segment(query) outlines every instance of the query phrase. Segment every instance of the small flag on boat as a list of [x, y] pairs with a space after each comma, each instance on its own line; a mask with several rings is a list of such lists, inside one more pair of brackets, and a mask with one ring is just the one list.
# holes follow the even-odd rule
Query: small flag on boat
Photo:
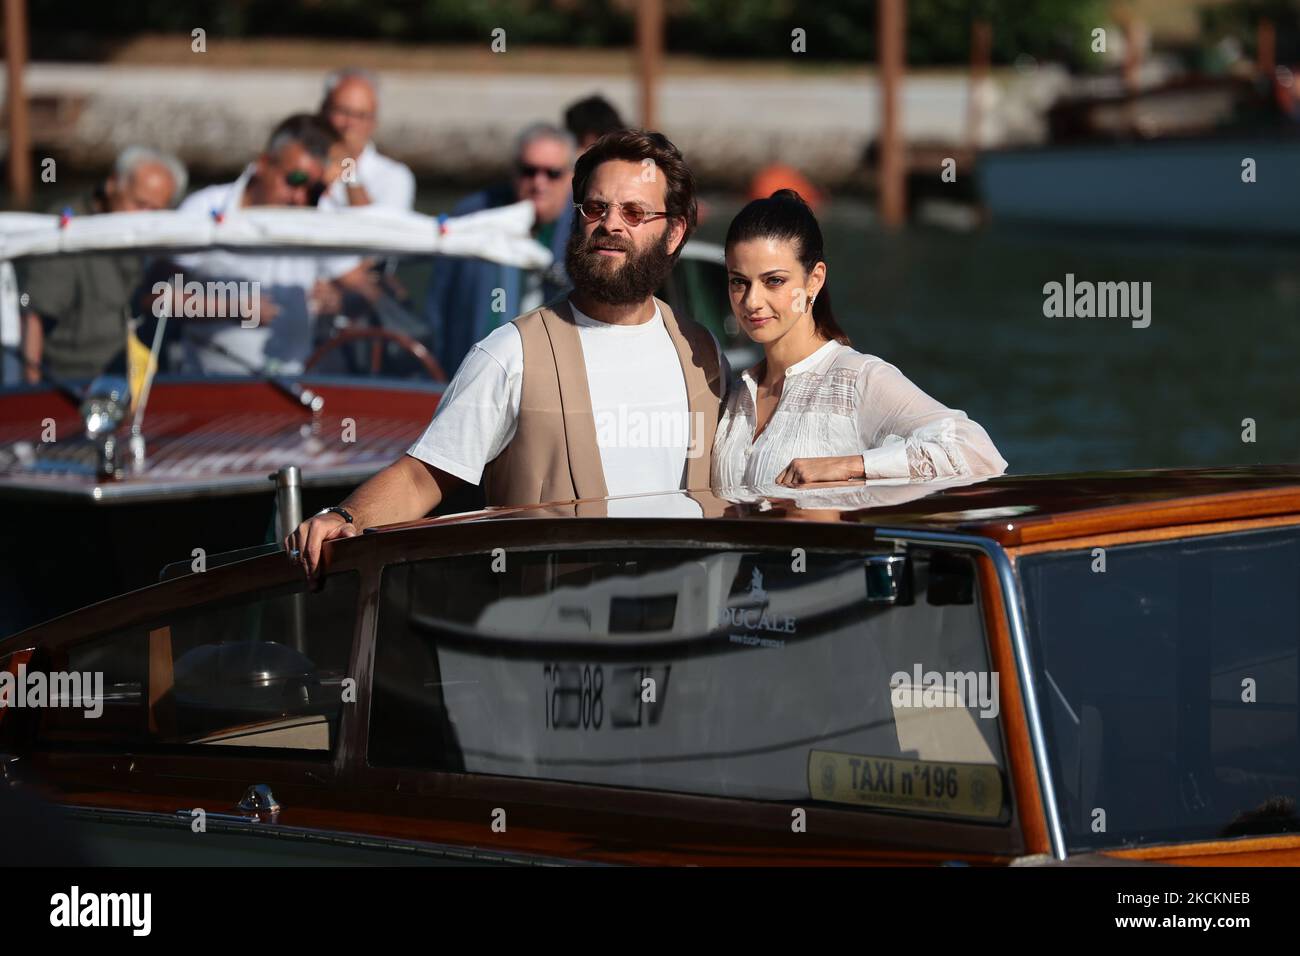
[[134, 319], [127, 327], [127, 344], [126, 351], [128, 378], [131, 396], [131, 404], [133, 408], [137, 407], [141, 397], [157, 369], [157, 362], [149, 347], [142, 342], [138, 335], [139, 321]]

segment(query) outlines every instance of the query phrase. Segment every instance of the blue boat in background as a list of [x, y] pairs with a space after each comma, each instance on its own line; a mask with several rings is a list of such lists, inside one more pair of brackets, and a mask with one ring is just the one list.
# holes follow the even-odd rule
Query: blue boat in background
[[981, 197], [993, 221], [1126, 229], [1284, 237], [1300, 235], [1300, 194], [1295, 177], [1300, 165], [1300, 124], [1281, 108], [1268, 90], [1245, 78], [1187, 80], [1121, 96], [1068, 99], [1052, 107], [1048, 145], [991, 150], [979, 156], [978, 179]]

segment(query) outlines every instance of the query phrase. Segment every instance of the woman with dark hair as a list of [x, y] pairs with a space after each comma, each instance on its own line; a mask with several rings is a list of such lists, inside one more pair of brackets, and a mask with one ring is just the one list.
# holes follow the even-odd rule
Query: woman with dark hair
[[958, 410], [947, 408], [916, 387], [896, 367], [876, 357], [855, 351], [833, 315], [827, 290], [822, 234], [811, 209], [794, 190], [783, 189], [746, 205], [731, 223], [725, 243], [731, 307], [742, 329], [764, 349], [764, 360], [741, 374], [741, 387], [733, 388], [716, 432], [711, 477], [715, 488], [886, 478], [915, 480], [992, 477], [1008, 467], [982, 427]]

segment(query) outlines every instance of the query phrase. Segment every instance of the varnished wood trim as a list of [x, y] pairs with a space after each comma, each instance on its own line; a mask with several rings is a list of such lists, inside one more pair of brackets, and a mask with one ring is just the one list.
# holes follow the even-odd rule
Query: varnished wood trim
[[174, 669], [172, 635], [170, 624], [148, 631], [148, 728], [150, 733], [167, 738], [175, 737], [175, 708], [172, 693], [174, 685]]
[[[35, 647], [26, 647], [17, 649], [4, 655], [0, 655], [0, 660], [3, 660], [4, 665], [0, 670], [9, 673], [16, 680], [19, 666], [29, 663], [35, 651]], [[5, 717], [11, 712], [11, 708], [5, 707], [0, 709], [0, 725], [4, 724]], [[13, 746], [6, 734], [4, 746]]]
[[1152, 502], [1141, 502], [1109, 506], [1073, 513], [992, 523], [978, 527], [978, 533], [995, 538], [1008, 547], [1107, 533], [1210, 522], [1229, 516], [1233, 519], [1279, 515], [1300, 515], [1300, 487], [1284, 487], [1196, 496]]
[[1151, 542], [1256, 530], [1295, 525], [1300, 525], [1300, 515], [1286, 515], [1264, 518], [1231, 520], [1200, 524], [1189, 524], [1062, 539], [1019, 546], [1006, 549], [1008, 555], [1013, 561], [1018, 557], [1045, 552], [1068, 551], [1097, 547], [1109, 547], [1141, 542]]
[[[1300, 835], [1284, 834], [1273, 836], [1162, 845], [1103, 851], [1104, 855], [1124, 859], [1192, 862], [1193, 858], [1220, 857], [1231, 855], [1249, 855], [1256, 858], [1262, 854], [1275, 855], [1281, 853], [1300, 854]], [[1214, 859], [1214, 865], [1232, 865], [1231, 861]], [[1262, 866], [1268, 861], [1260, 858], [1259, 862]]]
[[[349, 833], [470, 848], [481, 847], [497, 852], [535, 854], [562, 860], [648, 865], [932, 865], [958, 860], [974, 865], [1007, 865], [1016, 855], [969, 847], [954, 848], [946, 841], [926, 846], [907, 847], [904, 840], [880, 839], [868, 841], [818, 831], [816, 814], [810, 812], [808, 833], [790, 834], [788, 809], [780, 804], [765, 809], [780, 825], [768, 828], [744, 813], [722, 820], [699, 816], [689, 819], [663, 817], [648, 802], [646, 812], [626, 812], [597, 805], [579, 809], [503, 803], [500, 798], [467, 802], [453, 798], [389, 791], [382, 800], [368, 799], [363, 807], [325, 791], [285, 785], [274, 788], [284, 807], [276, 820], [279, 825], [330, 833]], [[192, 777], [170, 777], [169, 790], [111, 791], [69, 781], [39, 788], [45, 797], [61, 805], [170, 814], [184, 807], [229, 808], [242, 792], [224, 782]], [[491, 829], [491, 809], [499, 805], [508, 808], [509, 829], [499, 834]], [[745, 809], [743, 801], [716, 801], [721, 808]]]
[[1004, 760], [1009, 769], [1017, 816], [1028, 853], [1051, 853], [1051, 846], [1025, 708], [1005, 607], [997, 574], [990, 558], [981, 554], [976, 558], [992, 667], [999, 675], [1001, 721], [1007, 749]]

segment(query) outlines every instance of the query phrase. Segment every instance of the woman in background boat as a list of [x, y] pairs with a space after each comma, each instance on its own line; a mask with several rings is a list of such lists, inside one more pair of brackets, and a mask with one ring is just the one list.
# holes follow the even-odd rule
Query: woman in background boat
[[926, 480], [1000, 475], [1008, 467], [983, 428], [960, 411], [941, 405], [907, 379], [899, 369], [877, 357], [855, 351], [833, 316], [826, 286], [827, 273], [821, 230], [810, 208], [794, 190], [783, 189], [746, 205], [730, 225], [725, 244], [731, 307], [744, 332], [764, 349], [764, 360], [741, 374], [741, 387], [733, 388], [715, 436], [711, 478], [715, 488], [869, 479]]

